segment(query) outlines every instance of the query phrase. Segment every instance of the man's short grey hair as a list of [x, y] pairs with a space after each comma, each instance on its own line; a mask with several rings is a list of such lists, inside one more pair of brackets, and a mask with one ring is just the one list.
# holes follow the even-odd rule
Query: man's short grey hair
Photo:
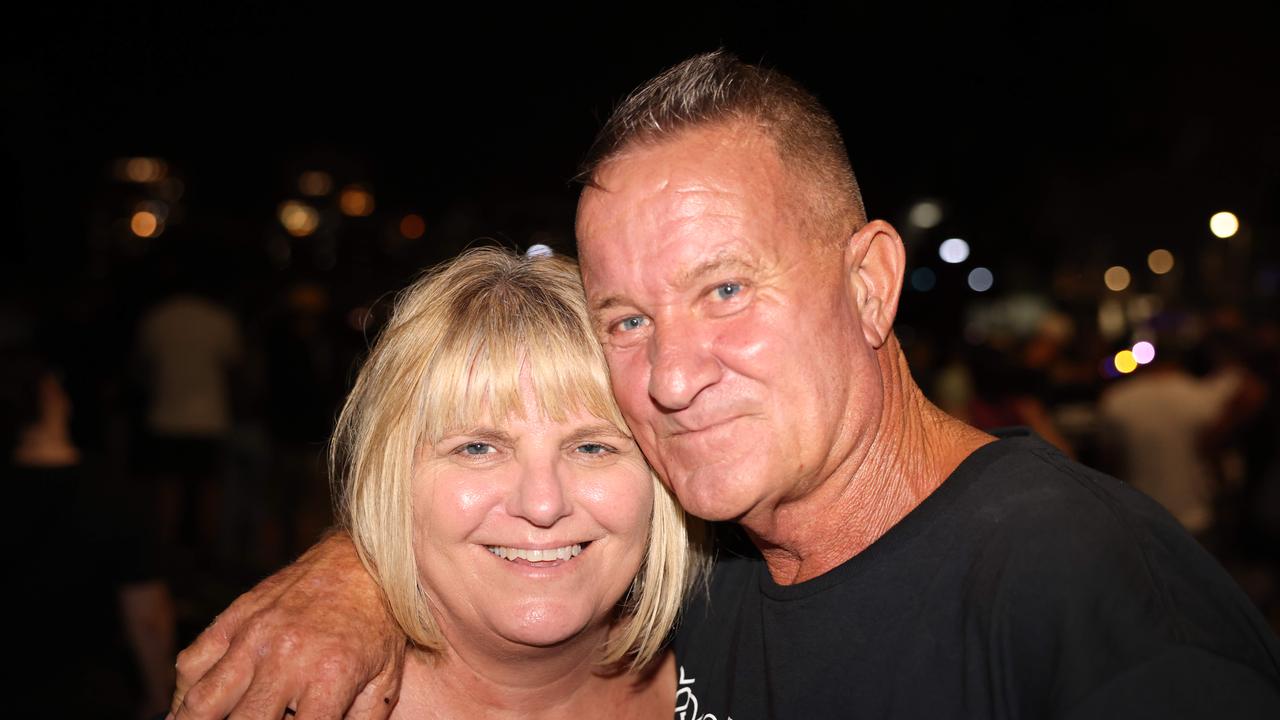
[[698, 54], [665, 71], [636, 89], [618, 105], [597, 135], [576, 177], [588, 187], [599, 187], [595, 177], [601, 167], [630, 149], [660, 143], [690, 128], [750, 123], [772, 140], [784, 165], [811, 186], [812, 211], [818, 215], [816, 226], [831, 232], [846, 233], [866, 223], [861, 194], [836, 122], [816, 98], [789, 77], [769, 69], [747, 64], [725, 50]]

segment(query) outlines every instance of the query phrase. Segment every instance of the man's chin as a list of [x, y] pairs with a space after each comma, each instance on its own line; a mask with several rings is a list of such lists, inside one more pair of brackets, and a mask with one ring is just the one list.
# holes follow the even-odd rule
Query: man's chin
[[689, 477], [673, 483], [673, 490], [682, 506], [690, 514], [708, 521], [737, 521], [748, 513], [756, 505], [744, 492], [745, 488], [740, 475], [727, 477], [721, 473], [711, 476], [695, 473]]

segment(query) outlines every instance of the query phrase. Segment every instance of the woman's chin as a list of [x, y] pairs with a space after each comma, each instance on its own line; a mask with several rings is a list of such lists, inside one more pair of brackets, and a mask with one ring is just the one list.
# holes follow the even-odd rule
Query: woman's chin
[[537, 604], [523, 606], [500, 619], [494, 618], [493, 626], [503, 638], [512, 643], [538, 648], [546, 648], [560, 646], [598, 631], [603, 634], [607, 629], [605, 619], [596, 619], [583, 609], [552, 605]]

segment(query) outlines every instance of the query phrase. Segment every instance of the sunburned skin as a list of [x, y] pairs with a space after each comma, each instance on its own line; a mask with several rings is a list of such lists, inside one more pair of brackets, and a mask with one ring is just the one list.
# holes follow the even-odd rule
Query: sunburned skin
[[776, 582], [788, 584], [819, 576], [870, 545], [930, 493], [965, 456], [993, 438], [947, 418], [927, 403], [911, 378], [892, 330], [905, 260], [902, 240], [888, 223], [851, 217], [846, 230], [811, 222], [815, 189], [788, 169], [770, 138], [749, 123], [728, 122], [690, 128], [660, 143], [632, 147], [602, 165], [580, 199], [576, 224], [584, 285], [620, 409], [649, 461], [691, 515], [740, 524], [760, 549]]

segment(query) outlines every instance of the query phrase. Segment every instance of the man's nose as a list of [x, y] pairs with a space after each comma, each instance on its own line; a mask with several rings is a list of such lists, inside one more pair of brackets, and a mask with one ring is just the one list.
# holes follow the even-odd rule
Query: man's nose
[[562, 471], [555, 459], [541, 459], [523, 462], [519, 483], [509, 498], [507, 510], [513, 516], [522, 518], [539, 527], [551, 527], [562, 518], [571, 513], [571, 505], [564, 480], [561, 476]]
[[719, 380], [722, 372], [720, 364], [695, 327], [668, 322], [660, 325], [655, 331], [650, 341], [650, 371], [649, 395], [658, 405], [667, 410], [681, 410], [690, 406], [701, 391]]

